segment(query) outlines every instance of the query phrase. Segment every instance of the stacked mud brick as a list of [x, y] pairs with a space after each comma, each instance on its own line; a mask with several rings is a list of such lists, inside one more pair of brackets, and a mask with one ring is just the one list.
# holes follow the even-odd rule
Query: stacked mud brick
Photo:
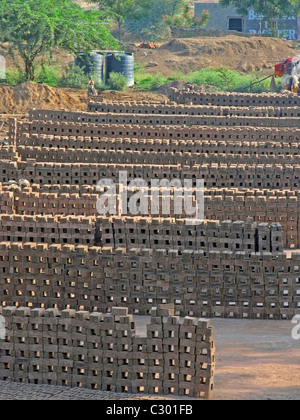
[[97, 185], [98, 181], [104, 177], [112, 179], [118, 182], [118, 175], [120, 171], [128, 171], [128, 181], [137, 178], [143, 178], [151, 187], [151, 180], [156, 178], [161, 179], [165, 178], [171, 180], [176, 178], [181, 180], [188, 179], [203, 179], [205, 188], [233, 188], [238, 187], [243, 188], [284, 189], [297, 190], [299, 185], [300, 164], [287, 163], [283, 165], [279, 164], [234, 164], [212, 163], [199, 164], [191, 166], [187, 165], [140, 164], [86, 163], [59, 163], [37, 162], [28, 158], [27, 162], [17, 162], [2, 161], [2, 170], [0, 176], [0, 182], [6, 182], [17, 177], [24, 177], [32, 183], [43, 184], [54, 184]]
[[0, 216], [0, 241], [27, 243], [25, 242], [38, 243], [45, 243], [54, 244], [59, 243], [85, 245], [94, 245], [94, 229], [92, 217], [58, 216], [28, 216], [4, 214]]
[[161, 394], [172, 394], [185, 396], [209, 398], [212, 391], [215, 362], [214, 334], [208, 320], [185, 317], [182, 323], [172, 310], [153, 308], [145, 335], [138, 335], [132, 315], [128, 314], [128, 308], [112, 308], [111, 314], [91, 313], [86, 311], [66, 310], [60, 312], [55, 309], [38, 309], [7, 307], [0, 310], [7, 322], [7, 336], [5, 341], [0, 341], [0, 379], [39, 384], [60, 385], [119, 392]]
[[[203, 119], [201, 123], [207, 128], [203, 130], [199, 130], [199, 126], [194, 125], [190, 126], [186, 125], [168, 125], [162, 122], [159, 125], [154, 122], [151, 124], [127, 123], [89, 123], [69, 122], [50, 121], [45, 127], [45, 121], [40, 120], [36, 121], [19, 122], [18, 126], [20, 130], [17, 140], [21, 136], [27, 134], [31, 135], [36, 134], [43, 135], [66, 136], [95, 137], [128, 137], [154, 139], [193, 139], [197, 140], [205, 138], [205, 132], [209, 131], [211, 138], [226, 138], [223, 133], [227, 129], [223, 127], [219, 128], [217, 122]], [[242, 121], [241, 120], [238, 127], [236, 122], [231, 122], [231, 117], [228, 117], [228, 124], [224, 124], [229, 128], [228, 137], [231, 138], [233, 132], [234, 138], [246, 138], [251, 131], [253, 135], [259, 136], [260, 135], [271, 136], [270, 132], [275, 131], [274, 136], [282, 140], [287, 139], [293, 140], [299, 138], [298, 118], [294, 118], [296, 125], [290, 128], [286, 128], [286, 122], [282, 120], [282, 126], [270, 127], [263, 125], [263, 117], [261, 127], [253, 126]]]
[[[186, 318], [180, 321], [177, 316], [289, 319], [300, 312], [300, 254], [296, 252], [287, 257], [283, 248], [300, 249], [299, 207], [300, 148], [299, 97], [295, 95], [198, 93], [192, 90], [180, 91], [171, 89], [169, 100], [162, 103], [93, 101], [86, 112], [32, 110], [27, 119], [10, 121], [9, 144], [0, 145], [0, 301], [13, 338], [5, 343], [0, 358], [0, 373], [6, 379], [135, 392], [166, 393], [208, 397], [211, 390], [213, 374], [213, 351], [204, 352], [212, 345], [208, 324]], [[97, 184], [100, 179], [112, 179], [119, 190], [119, 171], [127, 171], [128, 183], [141, 177], [149, 187], [143, 202], [150, 211], [150, 188], [152, 179], [179, 182], [192, 179], [189, 194], [195, 194], [197, 180], [204, 180], [205, 220], [201, 225], [186, 225], [184, 211], [178, 216], [172, 203], [169, 214], [165, 214], [161, 203], [155, 216], [98, 215], [96, 205], [99, 194]], [[131, 314], [152, 316], [146, 337], [137, 337], [130, 315], [121, 307], [127, 307]], [[150, 310], [161, 305], [173, 305], [176, 314], [163, 320], [161, 310]], [[160, 199], [167, 195], [172, 200], [176, 191], [160, 184], [155, 191]], [[30, 347], [41, 334], [45, 339], [35, 355]], [[25, 330], [34, 324], [35, 332]], [[137, 368], [137, 360], [145, 362]]]
[[98, 217], [96, 225], [96, 245], [101, 246], [113, 246], [117, 248], [150, 248], [155, 249], [202, 250], [206, 252], [213, 251], [225, 251], [230, 249], [233, 253], [243, 251], [247, 254], [258, 252], [283, 252], [282, 229], [280, 224], [274, 223], [270, 226], [266, 223], [255, 224], [252, 219], [248, 217], [247, 222], [238, 221], [234, 222], [228, 221], [206, 221], [200, 224], [187, 225], [185, 219], [179, 219], [132, 217]]
[[[231, 221], [244, 220], [251, 216], [257, 223], [266, 223], [270, 224], [278, 222], [282, 225], [283, 245], [288, 248], [298, 248], [300, 241], [298, 230], [298, 210], [299, 192], [289, 190], [231, 189], [222, 189], [213, 188], [204, 190], [205, 204], [205, 215], [208, 220], [222, 220], [226, 218]], [[0, 214], [35, 215], [52, 215], [93, 216], [95, 221], [96, 207], [98, 195], [95, 186], [81, 185], [74, 185], [32, 184], [28, 187], [23, 188], [16, 185], [10, 185], [0, 184], [1, 197], [0, 206]], [[172, 204], [174, 195], [170, 194], [171, 217], [178, 219], [189, 215], [175, 213]], [[147, 199], [149, 214], [151, 209], [150, 194]], [[132, 196], [128, 193], [128, 200]], [[159, 214], [163, 214], [161, 209]]]
[[[233, 106], [201, 105], [183, 105], [176, 103], [155, 104], [140, 102], [121, 102], [117, 103], [103, 100], [101, 103], [92, 101], [88, 104], [88, 108], [92, 115], [87, 118], [81, 113], [74, 113], [74, 120], [93, 121], [92, 119], [98, 116], [91, 113], [107, 113], [142, 114], [157, 115], [161, 114], [170, 115], [188, 115], [197, 116], [204, 115], [229, 116], [268, 117], [299, 117], [300, 113], [297, 106], [267, 106], [261, 106], [257, 105], [244, 107], [242, 104]], [[50, 112], [43, 110], [32, 110], [29, 115], [33, 119], [46, 119]], [[56, 111], [52, 113], [51, 119], [58, 119], [62, 120], [65, 116], [63, 112]]]
[[171, 92], [169, 99], [179, 104], [194, 105], [205, 105], [207, 104], [215, 106], [230, 106], [247, 107], [256, 106], [295, 107], [299, 107], [300, 103], [300, 99], [297, 95], [289, 94], [289, 93], [280, 95], [267, 93], [258, 94], [228, 93], [209, 93], [197, 92], [192, 89], [188, 91], [182, 91], [175, 88], [171, 88]]
[[176, 152], [173, 154], [164, 150], [157, 151], [152, 149], [151, 151], [120, 150], [90, 149], [82, 149], [72, 148], [55, 150], [44, 147], [20, 146], [18, 152], [23, 161], [35, 159], [38, 162], [66, 162], [74, 163], [78, 162], [83, 163], [87, 162], [94, 163], [109, 163], [148, 164], [155, 161], [157, 164], [174, 165], [178, 164], [191, 166], [203, 163], [213, 163], [217, 160], [221, 163], [226, 163], [251, 164], [254, 159], [260, 164], [300, 164], [300, 157], [297, 153], [297, 147], [295, 151], [290, 147], [286, 151], [282, 147], [277, 147], [271, 144], [265, 144], [261, 148], [254, 144], [248, 145], [249, 151], [242, 151], [238, 150], [228, 151], [226, 145], [220, 146], [215, 144], [209, 144], [205, 152], [195, 153], [184, 151]]
[[[149, 315], [152, 307], [167, 304], [174, 305], [176, 316], [253, 318], [272, 319], [290, 319], [300, 311], [300, 253], [293, 253], [289, 259], [285, 253], [230, 251], [218, 250], [212, 251], [194, 250], [130, 248], [94, 247], [54, 244], [10, 243], [0, 242], [1, 297], [0, 305], [5, 306], [56, 308], [60, 310], [75, 309], [88, 311], [109, 312], [116, 306], [126, 306], [134, 315]], [[262, 225], [260, 241], [262, 248], [268, 240], [268, 234]], [[227, 242], [226, 229], [220, 233]], [[253, 243], [250, 235], [249, 243]]]
[[[213, 109], [209, 112], [198, 113], [198, 115], [168, 115], [164, 111], [160, 116], [157, 109], [150, 115], [147, 113], [143, 114], [131, 112], [130, 114], [106, 111], [95, 114], [91, 113], [88, 117], [81, 113], [56, 113], [51, 120], [62, 122], [62, 127], [64, 121], [88, 123], [101, 124], [127, 124], [150, 125], [166, 125], [170, 126], [175, 125], [182, 125], [193, 126], [197, 125], [230, 126], [247, 126], [282, 127], [286, 126], [293, 127], [297, 127], [297, 121], [299, 117], [296, 110], [295, 116], [285, 116], [279, 119], [276, 115], [272, 117], [263, 113], [254, 116], [246, 115], [240, 115], [244, 112], [238, 112], [232, 113], [228, 110], [218, 116], [218, 111]], [[35, 120], [35, 115], [32, 111], [31, 115], [32, 119], [37, 122], [37, 126], [40, 127], [39, 121], [43, 121], [45, 119], [38, 114], [39, 119]]]
[[[89, 113], [43, 110], [31, 110], [28, 121], [19, 123], [17, 132], [10, 138], [16, 149], [15, 162], [3, 159], [2, 181], [5, 182], [12, 178], [23, 176], [32, 183], [62, 185], [96, 185], [100, 177], [115, 178], [118, 171], [129, 169], [129, 179], [142, 178], [149, 182], [153, 178], [203, 178], [209, 199], [212, 189], [237, 188], [239, 193], [246, 189], [287, 190], [289, 199], [285, 204], [287, 210], [282, 215], [282, 198], [276, 195], [277, 213], [266, 221], [269, 207], [274, 208], [274, 199], [269, 195], [257, 199], [254, 193], [255, 207], [243, 200], [244, 213], [239, 205], [233, 206], [229, 197], [218, 202], [217, 210], [212, 209], [208, 198], [207, 219], [222, 218], [220, 207], [225, 207], [225, 220], [248, 212], [259, 222], [283, 222], [285, 246], [297, 248], [299, 244], [298, 237], [298, 194], [299, 157], [298, 152], [299, 133], [298, 122], [299, 114], [297, 97], [292, 95], [205, 94], [188, 90], [176, 93], [187, 100], [194, 92], [201, 101], [182, 105], [174, 102], [156, 103], [122, 102], [118, 103], [100, 101], [89, 104]], [[85, 209], [85, 205], [72, 203], [71, 215]], [[216, 123], [206, 118], [226, 120], [225, 127], [211, 127]], [[21, 207], [16, 205], [17, 211], [26, 213], [26, 202]], [[66, 205], [55, 213], [67, 214]], [[87, 211], [89, 216], [94, 209], [93, 204]], [[270, 124], [278, 128], [268, 127], [269, 121], [274, 121]], [[68, 196], [66, 200], [77, 198]], [[239, 204], [242, 197], [237, 196]]]

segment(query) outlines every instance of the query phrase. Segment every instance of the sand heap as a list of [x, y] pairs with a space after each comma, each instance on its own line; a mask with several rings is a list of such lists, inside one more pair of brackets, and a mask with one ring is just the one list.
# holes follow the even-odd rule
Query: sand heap
[[[299, 54], [299, 48], [297, 51], [293, 42], [269, 37], [246, 37], [231, 35], [221, 37], [202, 37], [196, 38], [174, 39], [153, 50], [146, 50], [139, 48], [134, 49], [136, 60], [140, 61], [141, 66], [145, 66], [145, 71], [151, 73], [160, 72], [165, 75], [169, 75], [172, 72], [181, 71], [185, 73], [198, 70], [205, 67], [228, 67], [234, 70], [248, 73], [254, 71], [273, 71], [274, 65], [288, 57], [294, 56]], [[149, 62], [156, 65], [148, 66]]]
[[63, 108], [68, 109], [86, 110], [87, 104], [87, 97], [77, 95], [73, 95], [63, 89], [51, 87], [46, 85], [32, 82], [27, 82], [15, 87], [4, 86], [6, 87], [0, 87], [0, 113], [4, 114], [19, 113], [27, 113], [30, 108], [59, 109]]

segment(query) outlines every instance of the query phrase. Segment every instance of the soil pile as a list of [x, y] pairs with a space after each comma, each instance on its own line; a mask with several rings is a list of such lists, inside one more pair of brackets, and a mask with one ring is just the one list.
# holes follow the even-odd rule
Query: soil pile
[[21, 113], [27, 113], [31, 108], [58, 109], [66, 108], [65, 109], [87, 110], [87, 95], [84, 96], [84, 92], [81, 93], [77, 91], [76, 94], [66, 90], [32, 82], [27, 82], [15, 87], [4, 86], [6, 87], [0, 87], [0, 113], [4, 114]]
[[[57, 110], [64, 109], [78, 111], [87, 111], [87, 106], [90, 99], [93, 100], [93, 98], [88, 98], [87, 94], [87, 90], [78, 89], [56, 88], [47, 85], [31, 82], [27, 82], [15, 87], [5, 86], [0, 87], [0, 114], [27, 114], [31, 108], [39, 108]], [[103, 91], [99, 91], [99, 97], [104, 100], [119, 101], [148, 101], [161, 103], [165, 101], [166, 97], [161, 94], [157, 94], [153, 92], [147, 92], [136, 89], [130, 88], [125, 92]]]
[[[140, 65], [145, 66], [145, 71], [151, 73], [161, 72], [164, 76], [179, 70], [185, 73], [198, 70], [205, 67], [229, 67], [230, 69], [248, 73], [254, 71], [268, 71], [272, 72], [275, 64], [282, 61], [286, 58], [299, 54], [299, 48], [295, 48], [296, 44], [290, 41], [267, 37], [246, 37], [230, 35], [222, 37], [206, 37], [178, 39], [174, 39], [153, 50], [147, 50], [135, 47], [135, 51], [136, 60], [140, 61]], [[146, 66], [149, 62], [158, 64], [155, 66]]]

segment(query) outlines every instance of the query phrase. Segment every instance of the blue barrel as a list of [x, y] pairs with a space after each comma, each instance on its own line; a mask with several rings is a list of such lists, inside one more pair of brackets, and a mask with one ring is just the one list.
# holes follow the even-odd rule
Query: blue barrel
[[107, 54], [106, 59], [106, 82], [107, 84], [111, 72], [115, 72], [120, 73], [126, 77], [127, 83], [127, 87], [134, 86], [134, 57], [133, 53], [121, 53], [123, 54], [117, 53], [119, 54]]
[[92, 53], [88, 55], [89, 54], [83, 53], [78, 53], [75, 59], [75, 66], [77, 66], [83, 69], [84, 73], [87, 75], [93, 75], [94, 81], [100, 84], [101, 86], [103, 83], [103, 76], [104, 60], [104, 56], [100, 53]]

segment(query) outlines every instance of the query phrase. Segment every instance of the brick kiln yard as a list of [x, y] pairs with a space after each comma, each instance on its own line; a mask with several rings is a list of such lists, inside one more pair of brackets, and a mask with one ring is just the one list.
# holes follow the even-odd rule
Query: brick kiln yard
[[[6, 340], [0, 340], [0, 381], [23, 382], [19, 385], [1, 382], [0, 389], [4, 397], [12, 398], [12, 393], [30, 398], [40, 385], [41, 393], [54, 398], [58, 394], [92, 399], [94, 392], [110, 392], [113, 397], [144, 395], [225, 399], [232, 398], [299, 398], [299, 342], [291, 338], [293, 316], [300, 313], [300, 253], [294, 251], [300, 248], [299, 213], [300, 137], [298, 96], [269, 94], [220, 94], [199, 92], [190, 86], [184, 89], [169, 88], [169, 98], [154, 102], [97, 99], [81, 112], [35, 109], [22, 119], [9, 119], [4, 128], [9, 139], [0, 145], [0, 271], [0, 304], [6, 323]], [[153, 179], [205, 179], [205, 223], [188, 226], [184, 223], [185, 213], [178, 217], [171, 208], [171, 217], [98, 216], [96, 208], [96, 185], [101, 177], [116, 178], [119, 170], [127, 170], [129, 179], [141, 178], [149, 183]], [[62, 392], [61, 386], [78, 388]], [[51, 393], [46, 386], [59, 386]], [[143, 327], [144, 335], [137, 334]]]

